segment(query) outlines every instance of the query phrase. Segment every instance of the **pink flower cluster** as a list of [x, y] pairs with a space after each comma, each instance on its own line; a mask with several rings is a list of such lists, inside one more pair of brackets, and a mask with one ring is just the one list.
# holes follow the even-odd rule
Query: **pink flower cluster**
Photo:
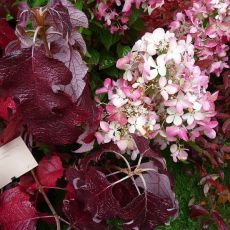
[[172, 155], [174, 161], [187, 159], [187, 153], [183, 143], [189, 140], [195, 140], [195, 138], [203, 134], [211, 138], [215, 138], [216, 134], [214, 130], [218, 123], [211, 119], [216, 115], [214, 102], [217, 98], [218, 93], [211, 94], [207, 90], [209, 78], [201, 72], [200, 68], [194, 64], [194, 47], [192, 44], [192, 38], [189, 34], [185, 40], [178, 40], [174, 33], [158, 28], [151, 33], [147, 33], [139, 40], [135, 44], [129, 54], [117, 61], [117, 68], [124, 70], [123, 78], [113, 82], [109, 77], [104, 82], [104, 86], [96, 91], [97, 94], [107, 93], [109, 101], [105, 108], [103, 121], [100, 122], [100, 127], [96, 135], [98, 143], [108, 143], [112, 141], [119, 147], [121, 151], [132, 153], [133, 160], [138, 153], [132, 135], [138, 135], [150, 139], [161, 145], [162, 149], [169, 145]]
[[142, 7], [144, 11], [148, 11], [149, 15], [156, 8], [160, 7], [164, 4], [164, 0], [108, 0], [106, 1], [98, 0], [96, 6], [95, 15], [97, 19], [104, 21], [106, 27], [108, 27], [111, 33], [118, 33], [123, 34], [125, 30], [129, 29], [128, 28], [127, 24], [128, 24], [129, 17], [132, 13], [131, 8], [133, 4], [138, 10], [141, 6]]
[[228, 67], [227, 63], [228, 59], [227, 55], [228, 47], [227, 42], [230, 42], [230, 0], [194, 0], [193, 5], [182, 13], [183, 12], [177, 13], [176, 18], [170, 25], [171, 31], [175, 33], [178, 38], [183, 38], [189, 34], [194, 38], [195, 56], [196, 54], [198, 63], [204, 66], [204, 70], [207, 74], [214, 73], [219, 76], [223, 69]]

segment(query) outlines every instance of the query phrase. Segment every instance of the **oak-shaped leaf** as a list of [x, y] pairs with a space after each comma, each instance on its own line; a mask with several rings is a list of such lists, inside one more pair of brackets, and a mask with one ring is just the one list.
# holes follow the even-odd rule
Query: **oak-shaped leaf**
[[[170, 216], [174, 217], [177, 215], [178, 207], [175, 195], [172, 190], [172, 184], [164, 168], [159, 169], [156, 163], [150, 159], [141, 155], [137, 162], [131, 166], [126, 159], [114, 145], [108, 144], [100, 147], [97, 151], [90, 154], [84, 159], [79, 162], [78, 168], [67, 171], [67, 178], [73, 185], [76, 191], [75, 201], [78, 201], [84, 204], [84, 210], [90, 212], [95, 223], [100, 223], [111, 218], [119, 218], [123, 222], [122, 227], [127, 230], [136, 228], [149, 230], [157, 226], [166, 222]], [[109, 153], [114, 153], [116, 157], [102, 157]], [[122, 196], [127, 191], [128, 196]]]
[[19, 187], [15, 187], [6, 191], [0, 195], [0, 227], [5, 230], [35, 230], [36, 228], [36, 217], [38, 217], [37, 211], [29, 199], [29, 195], [21, 191]]
[[72, 101], [69, 95], [59, 91], [54, 93], [56, 85], [68, 85], [72, 78], [72, 74], [65, 65], [57, 60], [47, 57], [42, 50], [37, 49], [32, 58], [31, 55], [31, 49], [24, 49], [6, 57], [0, 59], [0, 78], [1, 84], [0, 86], [3, 97], [12, 97], [16, 104], [22, 115], [23, 123], [27, 125], [30, 132], [34, 135], [36, 140], [46, 143], [57, 144], [66, 144], [75, 142], [77, 138], [81, 133], [78, 126], [87, 120], [87, 113], [82, 108]]
[[57, 155], [52, 155], [50, 156], [46, 156], [40, 161], [38, 166], [36, 169], [36, 174], [40, 184], [46, 187], [55, 187], [56, 185], [57, 180], [63, 176], [64, 170], [60, 157]]

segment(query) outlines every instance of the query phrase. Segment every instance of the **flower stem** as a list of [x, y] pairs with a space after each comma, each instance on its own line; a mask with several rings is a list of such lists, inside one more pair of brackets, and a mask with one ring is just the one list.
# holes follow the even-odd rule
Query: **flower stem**
[[35, 174], [33, 170], [31, 170], [31, 173], [37, 185], [39, 192], [43, 195], [44, 199], [46, 202], [52, 213], [54, 217], [56, 222], [57, 230], [61, 230], [60, 223], [60, 218], [57, 213], [50, 201], [45, 192], [43, 187], [42, 186], [39, 182], [38, 179]]

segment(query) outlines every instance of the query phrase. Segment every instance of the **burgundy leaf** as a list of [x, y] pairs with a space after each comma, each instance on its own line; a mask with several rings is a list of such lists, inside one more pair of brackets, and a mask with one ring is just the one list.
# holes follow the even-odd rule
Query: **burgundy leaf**
[[59, 156], [57, 155], [53, 155], [50, 157], [46, 156], [40, 161], [38, 166], [36, 169], [36, 173], [40, 184], [46, 187], [55, 187], [56, 185], [57, 180], [63, 176], [64, 170], [62, 163]]
[[12, 97], [16, 103], [22, 114], [23, 121], [28, 127], [30, 131], [35, 137], [39, 141], [46, 143], [63, 144], [73, 143], [81, 133], [77, 126], [83, 123], [87, 118], [87, 114], [83, 109], [72, 102], [69, 96], [61, 92], [54, 93], [53, 89], [58, 85], [67, 85], [71, 80], [71, 73], [60, 61], [46, 57], [44, 53], [37, 48], [32, 59], [31, 55], [31, 51], [30, 49], [24, 50], [1, 59], [0, 62], [0, 79], [2, 83], [1, 88], [4, 97]]
[[1, 144], [5, 144], [12, 140], [18, 136], [19, 136], [21, 127], [22, 125], [22, 118], [20, 114], [18, 113], [16, 113], [10, 120], [7, 124], [5, 129], [3, 131], [0, 136], [0, 142]]
[[54, 58], [58, 60], [63, 62], [69, 69], [72, 73], [73, 78], [70, 84], [64, 87], [61, 87], [65, 92], [72, 96], [72, 99], [75, 101], [80, 97], [84, 89], [86, 84], [84, 80], [83, 80], [87, 72], [87, 67], [83, 61], [80, 54], [77, 50], [75, 50], [70, 46], [68, 44], [64, 45], [63, 44], [64, 41], [60, 40], [60, 41], [55, 43], [53, 49], [51, 49], [52, 53], [54, 54]]
[[218, 212], [215, 210], [214, 210], [211, 212], [211, 216], [215, 222], [218, 228], [218, 230], [229, 230], [229, 228], [226, 223], [225, 223], [223, 219], [220, 215], [219, 212]]
[[15, 187], [6, 191], [2, 194], [0, 196], [0, 227], [3, 227], [4, 230], [34, 230], [36, 229], [35, 224], [36, 226], [36, 219], [35, 219], [38, 215], [32, 203], [30, 202], [29, 197], [26, 193], [22, 192], [19, 187]]
[[46, 15], [46, 22], [50, 25], [48, 26], [52, 26], [57, 29], [58, 29], [58, 31], [62, 33], [64, 38], [70, 34], [72, 30], [72, 25], [70, 20], [70, 16], [68, 10], [62, 3], [62, 1], [57, 0], [55, 1], [51, 1], [50, 4], [47, 5], [47, 7], [49, 14]]
[[68, 1], [66, 0], [62, 0], [62, 4], [67, 8], [70, 16], [70, 20], [74, 28], [75, 27], [82, 27], [87, 28], [88, 26], [88, 20], [85, 14], [81, 11], [77, 9], [76, 8], [75, 6]]
[[[119, 171], [119, 158], [124, 160], [117, 146], [109, 144], [101, 146], [99, 150], [87, 156], [80, 161], [79, 169], [72, 169], [67, 172], [67, 179], [73, 184], [76, 191], [75, 201], [78, 201], [84, 204], [84, 210], [90, 212], [94, 221], [99, 223], [111, 218], [120, 218], [124, 223], [122, 227], [127, 230], [136, 228], [149, 230], [157, 226], [166, 222], [170, 216], [174, 217], [177, 215], [178, 207], [175, 195], [172, 191], [172, 186], [169, 178], [165, 170], [160, 170], [153, 160], [141, 164], [132, 170], [127, 164], [127, 168], [123, 168]], [[112, 158], [110, 159], [102, 157], [104, 154], [110, 152], [114, 153], [118, 158]], [[129, 196], [120, 196], [124, 191], [128, 191]], [[113, 171], [114, 167], [118, 171]]]
[[71, 224], [71, 229], [84, 230], [109, 230], [109, 229], [106, 225], [106, 223], [97, 223], [93, 221], [93, 218], [90, 212], [84, 210], [84, 204], [80, 202], [73, 200], [66, 200], [64, 201], [63, 210], [65, 214], [68, 218]]
[[16, 109], [16, 106], [14, 102], [11, 98], [1, 99], [0, 97], [0, 118], [1, 118], [6, 121], [9, 121], [10, 117], [11, 114], [12, 116], [13, 111], [17, 110]]
[[165, 158], [162, 158], [158, 151], [155, 151], [150, 147], [149, 142], [146, 138], [140, 136], [134, 135], [132, 136], [139, 151], [139, 152], [145, 156], [150, 158], [155, 161], [155, 164], [157, 164], [159, 168], [164, 169], [166, 168], [166, 163], [164, 159]]
[[82, 54], [85, 54], [87, 51], [86, 44], [82, 36], [79, 32], [75, 31], [73, 31], [70, 36], [69, 39], [69, 41], [70, 45], [75, 46], [80, 50]]
[[209, 214], [208, 210], [203, 207], [199, 205], [191, 205], [190, 208], [190, 218], [194, 218], [196, 217], [209, 215]]
[[230, 71], [226, 71], [225, 73], [224, 71], [223, 78], [225, 90], [229, 88], [230, 86]]
[[90, 163], [94, 162], [98, 162], [101, 158], [103, 154], [108, 153], [119, 153], [120, 151], [116, 144], [107, 143], [109, 144], [105, 144], [100, 147], [99, 150], [93, 152], [93, 154], [90, 154], [83, 158], [80, 163], [80, 167], [83, 169], [87, 169]]
[[87, 128], [82, 138], [82, 142], [88, 144], [92, 142], [95, 138], [95, 133], [97, 130], [99, 126], [100, 122], [102, 118], [102, 109], [100, 106], [96, 106], [95, 102], [91, 97], [89, 88], [89, 84], [87, 84], [81, 96], [78, 101], [78, 103], [81, 107], [86, 108], [89, 115], [89, 117], [87, 123]]
[[16, 36], [13, 29], [11, 28], [5, 20], [0, 18], [0, 48], [4, 49], [10, 42], [16, 39]]
[[171, 211], [172, 206], [169, 203], [167, 199], [164, 199], [160, 197], [155, 196], [151, 194], [147, 193], [148, 194], [142, 194], [138, 196], [120, 212], [120, 217], [124, 221], [125, 221], [123, 225], [124, 229], [128, 230], [137, 228], [138, 229], [152, 230], [155, 227], [159, 225], [163, 225], [164, 223], [168, 221], [169, 217], [175, 215], [175, 211], [174, 207]]
[[226, 136], [230, 136], [230, 119], [227, 119], [224, 123], [222, 127], [222, 129], [224, 133]]

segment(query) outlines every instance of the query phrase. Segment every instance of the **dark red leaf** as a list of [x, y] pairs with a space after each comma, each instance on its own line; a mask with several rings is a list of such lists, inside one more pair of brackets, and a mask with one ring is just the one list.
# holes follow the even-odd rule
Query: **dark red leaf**
[[223, 75], [223, 78], [225, 90], [229, 88], [230, 86], [230, 71], [226, 71]]
[[152, 149], [149, 144], [149, 140], [143, 137], [135, 135], [132, 136], [139, 151], [139, 152], [145, 156], [150, 158], [155, 161], [155, 164], [161, 169], [165, 169], [166, 167], [166, 163], [164, 159], [165, 158], [162, 158], [159, 152]]
[[64, 64], [54, 59], [49, 58], [40, 50], [37, 48], [32, 59], [31, 54], [31, 50], [27, 49], [13, 54], [9, 56], [5, 57], [0, 60], [0, 81], [2, 82], [1, 89], [4, 97], [12, 97], [16, 103], [17, 107], [22, 113], [23, 122], [28, 126], [30, 132], [34, 135], [36, 140], [46, 143], [57, 144], [66, 144], [75, 142], [81, 133], [77, 126], [87, 120], [87, 113], [79, 106], [73, 103], [68, 95], [61, 92], [54, 92], [55, 87], [58, 85], [66, 85], [70, 83], [71, 79], [71, 72], [64, 65]]
[[20, 114], [18, 113], [16, 113], [10, 120], [7, 124], [5, 129], [3, 131], [0, 136], [0, 143], [4, 144], [10, 141], [14, 138], [15, 138], [20, 134], [20, 130], [22, 125], [22, 118]]
[[52, 155], [51, 157], [47, 156], [42, 159], [39, 163], [38, 167], [36, 169], [36, 173], [40, 184], [46, 187], [55, 187], [56, 185], [57, 180], [63, 176], [64, 170], [62, 163], [59, 156], [57, 155]]
[[9, 121], [10, 117], [16, 109], [16, 106], [14, 102], [11, 98], [8, 98], [4, 99], [0, 98], [0, 118], [1, 118], [6, 121]]
[[36, 226], [36, 219], [35, 219], [38, 215], [32, 203], [30, 202], [29, 197], [26, 193], [22, 192], [19, 187], [16, 187], [6, 191], [2, 194], [0, 196], [0, 226], [5, 230], [34, 230], [36, 229], [35, 224]]
[[7, 21], [4, 21], [6, 20], [0, 18], [0, 48], [5, 49], [5, 48], [11, 41], [16, 40], [16, 36], [13, 29], [8, 25]]
[[84, 230], [109, 230], [109, 228], [107, 227], [105, 222], [97, 223], [93, 221], [93, 218], [89, 211], [85, 211], [83, 203], [73, 200], [66, 200], [64, 201], [63, 210], [65, 214], [68, 218], [71, 224], [71, 229]]
[[[148, 161], [139, 165], [134, 171], [127, 173], [130, 168], [123, 168], [120, 173], [110, 174], [115, 172], [112, 170], [119, 165], [119, 158], [122, 159], [121, 154], [117, 146], [109, 144], [102, 146], [99, 150], [89, 155], [80, 162], [79, 169], [72, 169], [67, 172], [68, 181], [73, 184], [76, 191], [75, 201], [81, 202], [84, 206], [84, 210], [90, 212], [94, 221], [99, 223], [111, 218], [120, 218], [124, 223], [122, 227], [125, 229], [132, 229], [136, 228], [149, 230], [158, 225], [165, 223], [170, 216], [176, 216], [178, 208], [174, 193], [172, 192], [170, 179], [163, 169], [159, 169], [157, 165], [154, 161]], [[108, 152], [113, 153], [118, 156], [109, 160], [101, 156]], [[129, 196], [120, 196], [121, 192], [127, 190], [132, 191]], [[128, 175], [133, 174], [133, 181]], [[119, 195], [115, 192], [121, 191]], [[100, 167], [101, 163], [103, 164], [103, 168]], [[136, 187], [132, 184], [135, 183]]]
[[190, 208], [190, 218], [194, 218], [196, 217], [209, 215], [209, 214], [208, 210], [203, 207], [199, 205], [191, 205]]
[[102, 118], [102, 108], [98, 106], [96, 106], [95, 102], [91, 97], [89, 88], [89, 84], [87, 84], [81, 96], [78, 101], [78, 103], [81, 107], [86, 108], [89, 115], [87, 123], [87, 128], [84, 136], [82, 141], [87, 144], [91, 142], [95, 139], [95, 133], [97, 130], [99, 126], [100, 122]]
[[215, 222], [217, 226], [218, 230], [229, 230], [229, 228], [226, 223], [225, 223], [223, 219], [220, 215], [219, 212], [218, 212], [215, 210], [214, 209], [211, 213], [211, 216]]

